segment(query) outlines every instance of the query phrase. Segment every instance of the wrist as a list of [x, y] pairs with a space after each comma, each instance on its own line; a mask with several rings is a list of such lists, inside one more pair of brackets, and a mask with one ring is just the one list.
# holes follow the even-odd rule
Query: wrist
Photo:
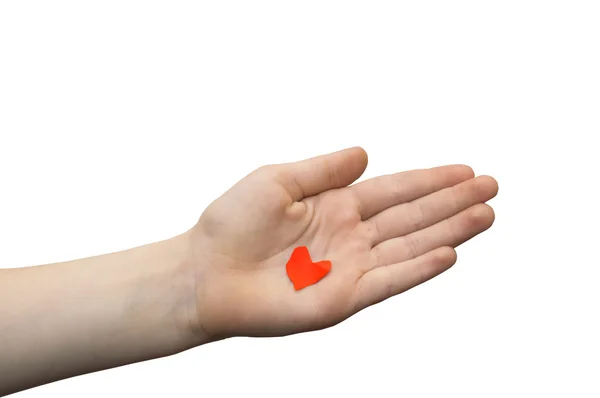
[[191, 348], [209, 342], [213, 339], [204, 329], [198, 315], [197, 278], [196, 262], [194, 252], [195, 252], [191, 236], [191, 230], [162, 242], [157, 242], [154, 255], [165, 260], [157, 269], [156, 289], [160, 289], [156, 294], [165, 298], [165, 303], [169, 308], [165, 310], [169, 315], [169, 325], [182, 337], [184, 349]]
[[216, 255], [211, 243], [211, 237], [206, 235], [201, 227], [197, 225], [180, 237], [187, 241], [188, 248], [184, 267], [190, 281], [193, 281], [193, 291], [189, 296], [193, 306], [190, 311], [189, 327], [196, 339], [196, 345], [208, 342], [221, 340], [235, 335], [232, 330], [240, 319], [240, 310], [246, 303], [238, 301], [238, 294], [242, 289], [227, 271], [217, 265], [221, 260], [221, 256]]

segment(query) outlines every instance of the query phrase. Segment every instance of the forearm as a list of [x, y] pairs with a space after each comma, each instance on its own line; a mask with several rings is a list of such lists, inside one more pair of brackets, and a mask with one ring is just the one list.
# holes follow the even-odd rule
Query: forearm
[[67, 262], [19, 269], [0, 270], [0, 395], [6, 394], [68, 377], [177, 353], [203, 342], [190, 328], [190, 319], [195, 313], [194, 278], [187, 264], [188, 240], [186, 234], [167, 240], [121, 252]]

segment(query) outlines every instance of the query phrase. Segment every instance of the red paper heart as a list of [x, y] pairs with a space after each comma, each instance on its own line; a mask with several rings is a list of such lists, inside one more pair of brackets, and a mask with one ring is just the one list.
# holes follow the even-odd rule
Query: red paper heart
[[299, 290], [315, 283], [322, 279], [331, 269], [331, 262], [326, 260], [317, 262], [312, 262], [307, 246], [301, 246], [294, 249], [291, 256], [286, 265], [286, 270], [288, 275], [294, 286], [295, 290]]

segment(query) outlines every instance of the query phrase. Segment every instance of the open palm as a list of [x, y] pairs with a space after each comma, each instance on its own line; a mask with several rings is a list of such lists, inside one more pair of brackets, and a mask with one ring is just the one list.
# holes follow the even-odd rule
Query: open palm
[[[366, 170], [367, 154], [360, 148], [353, 148], [299, 162], [263, 167], [248, 175], [206, 209], [194, 230], [196, 290], [199, 328], [217, 338], [235, 335], [262, 336], [283, 335], [332, 326], [364, 308], [407, 290], [437, 275], [452, 266], [456, 260], [455, 247], [490, 227], [494, 219], [493, 209], [484, 203], [496, 195], [498, 187], [493, 177], [476, 177], [468, 166], [454, 165], [382, 176], [351, 185]], [[333, 269], [320, 281], [296, 292], [286, 273], [285, 265], [294, 248], [306, 245], [314, 261], [331, 260]]]

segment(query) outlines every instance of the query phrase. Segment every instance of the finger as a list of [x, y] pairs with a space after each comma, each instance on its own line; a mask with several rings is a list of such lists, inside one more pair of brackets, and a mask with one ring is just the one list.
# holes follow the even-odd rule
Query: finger
[[406, 291], [438, 275], [448, 269], [455, 264], [457, 256], [455, 250], [449, 247], [441, 247], [408, 261], [377, 268], [365, 273], [359, 280], [357, 286], [357, 305], [356, 312], [369, 306]]
[[278, 165], [278, 176], [280, 181], [295, 201], [332, 189], [344, 187], [350, 184], [360, 177], [366, 168], [368, 160], [366, 152], [361, 147], [355, 147], [340, 151], [307, 159], [302, 161]]
[[464, 165], [450, 165], [427, 169], [409, 171], [373, 178], [354, 185], [351, 189], [358, 201], [362, 219], [365, 220], [390, 207], [403, 203], [408, 202], [437, 191], [441, 189], [455, 185], [461, 182], [474, 177], [473, 169]]
[[392, 238], [403, 236], [433, 225], [458, 213], [476, 204], [485, 202], [493, 198], [498, 193], [498, 184], [494, 178], [487, 176], [481, 176], [460, 183], [452, 187], [446, 188], [410, 202], [391, 207], [364, 222], [373, 226], [369, 230], [375, 231], [372, 242], [373, 246]]
[[446, 246], [455, 247], [461, 244], [486, 230], [494, 223], [494, 213], [492, 208], [485, 204], [478, 204], [453, 216], [427, 228], [404, 236], [385, 241], [376, 246], [372, 250], [377, 261], [374, 267], [387, 265], [410, 260], [439, 247]]

